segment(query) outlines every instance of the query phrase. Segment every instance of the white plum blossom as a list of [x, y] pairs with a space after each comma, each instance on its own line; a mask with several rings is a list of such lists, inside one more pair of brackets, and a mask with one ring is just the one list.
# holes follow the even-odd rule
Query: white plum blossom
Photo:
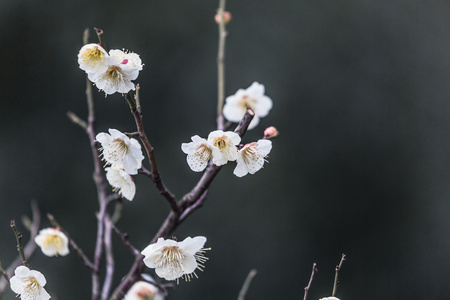
[[265, 161], [265, 157], [270, 153], [272, 146], [271, 140], [264, 140], [262, 139], [252, 143], [246, 145], [238, 152], [237, 165], [234, 170], [234, 174], [239, 177], [242, 177], [248, 174], [248, 173], [253, 174], [259, 170], [263, 167]]
[[321, 300], [341, 300], [339, 298], [333, 297], [326, 297], [324, 298], [319, 299]]
[[43, 274], [35, 270], [31, 270], [25, 266], [20, 266], [15, 269], [15, 274], [10, 280], [10, 286], [13, 292], [19, 295], [22, 300], [47, 300], [51, 298], [50, 296], [44, 288], [46, 280]]
[[141, 146], [137, 140], [129, 137], [115, 129], [109, 129], [109, 134], [101, 132], [96, 136], [96, 140], [101, 143], [102, 147], [101, 149], [103, 158], [106, 162], [114, 166], [114, 165], [121, 166], [128, 174], [133, 175], [137, 174], [143, 160], [144, 156], [142, 155]]
[[150, 268], [154, 268], [156, 273], [158, 276], [167, 280], [179, 280], [179, 278], [183, 278], [188, 282], [193, 276], [198, 277], [195, 273], [195, 269], [203, 270], [204, 266], [204, 262], [208, 259], [204, 256], [205, 250], [211, 250], [208, 248], [202, 248], [206, 242], [206, 238], [202, 236], [198, 236], [193, 238], [188, 237], [180, 243], [174, 240], [159, 238], [156, 243], [151, 244], [144, 249], [141, 253], [145, 256], [144, 261], [145, 265]]
[[259, 122], [260, 118], [267, 116], [272, 107], [272, 101], [269, 97], [264, 94], [265, 90], [264, 85], [260, 84], [257, 82], [253, 82], [253, 84], [245, 90], [239, 89], [234, 95], [226, 97], [226, 102], [223, 108], [223, 114], [226, 119], [232, 122], [239, 122], [245, 114], [247, 108], [252, 109], [255, 114], [254, 118], [250, 123], [248, 129], [254, 128]]
[[226, 164], [229, 161], [235, 161], [238, 155], [238, 151], [236, 145], [240, 144], [241, 138], [237, 133], [229, 131], [225, 132], [221, 130], [217, 130], [210, 133], [208, 137], [208, 142], [219, 149], [223, 156], [222, 158], [212, 157], [214, 158], [213, 162], [218, 166]]
[[88, 78], [96, 84], [97, 88], [105, 92], [105, 94], [112, 94], [117, 92], [122, 93], [126, 93], [131, 90], [135, 90], [135, 84], [130, 80], [134, 80], [138, 77], [140, 69], [142, 71], [142, 64], [138, 55], [133, 53], [127, 54], [120, 50], [110, 50], [107, 68], [104, 72], [88, 72]]
[[50, 257], [59, 255], [64, 256], [68, 254], [69, 250], [68, 245], [69, 241], [66, 235], [57, 228], [46, 228], [41, 230], [40, 230], [39, 234], [35, 237], [35, 241], [45, 255]]
[[134, 198], [136, 190], [135, 184], [131, 175], [130, 175], [122, 169], [116, 166], [112, 166], [112, 167], [104, 169], [107, 171], [106, 176], [109, 183], [113, 188], [113, 191], [118, 192], [118, 194], [122, 196], [131, 201]]
[[164, 300], [164, 295], [160, 292], [158, 288], [152, 284], [144, 281], [138, 281], [132, 286], [125, 296], [123, 300]]
[[221, 161], [224, 159], [222, 154], [218, 148], [211, 144], [207, 142], [207, 140], [196, 135], [191, 137], [192, 142], [188, 143], [182, 143], [181, 149], [187, 156], [187, 160], [188, 164], [193, 171], [197, 172], [201, 172], [206, 168], [208, 161], [212, 158], [217, 161]]
[[100, 45], [93, 43], [87, 44], [82, 47], [79, 52], [78, 57], [78, 61], [80, 69], [81, 69], [88, 73], [103, 73], [107, 70], [109, 62], [109, 55]]

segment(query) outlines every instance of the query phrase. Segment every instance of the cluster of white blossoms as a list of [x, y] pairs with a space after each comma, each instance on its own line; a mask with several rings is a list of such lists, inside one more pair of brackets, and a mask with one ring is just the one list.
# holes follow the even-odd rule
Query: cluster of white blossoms
[[234, 95], [226, 97], [226, 102], [223, 108], [223, 115], [228, 121], [235, 122], [239, 122], [242, 118], [248, 108], [252, 109], [255, 115], [253, 119], [250, 123], [248, 129], [252, 129], [258, 125], [260, 118], [267, 116], [272, 107], [272, 101], [269, 97], [265, 95], [265, 90], [264, 85], [255, 82], [245, 90], [239, 89]]
[[69, 254], [69, 250], [68, 245], [69, 242], [67, 236], [57, 228], [46, 228], [41, 230], [40, 230], [39, 234], [35, 237], [35, 241], [45, 255], [50, 257], [59, 255], [62, 256]]
[[213, 163], [218, 166], [224, 165], [229, 161], [236, 161], [237, 165], [233, 173], [239, 177], [247, 175], [248, 173], [253, 174], [262, 168], [264, 164], [266, 156], [270, 153], [272, 146], [271, 141], [262, 139], [244, 146], [238, 151], [238, 146], [241, 140], [240, 136], [234, 132], [229, 131], [225, 132], [221, 130], [217, 130], [210, 133], [207, 140], [196, 135], [191, 138], [192, 142], [188, 143], [182, 143], [181, 149], [187, 156], [187, 160], [188, 164], [193, 171], [200, 172], [205, 169], [209, 160], [213, 158]]
[[123, 52], [125, 51], [113, 49], [108, 52], [99, 44], [91, 43], [83, 46], [78, 53], [78, 59], [79, 67], [87, 73], [89, 80], [93, 82], [97, 87], [99, 89], [105, 92], [105, 94], [112, 94], [117, 92], [122, 93], [126, 93], [131, 90], [135, 90], [135, 86], [132, 80], [135, 80], [138, 76], [143, 67], [140, 57], [135, 53]]
[[136, 175], [141, 167], [144, 157], [142, 153], [141, 146], [137, 140], [129, 137], [115, 129], [109, 129], [109, 133], [101, 133], [97, 134], [96, 139], [101, 145], [101, 155], [103, 159], [110, 167], [104, 168], [107, 172], [106, 177], [114, 191], [131, 201], [134, 197], [136, 189], [133, 179], [131, 175]]
[[169, 239], [159, 238], [156, 243], [151, 244], [144, 249], [141, 253], [145, 256], [143, 261], [147, 267], [154, 268], [156, 273], [158, 276], [167, 280], [178, 280], [182, 278], [189, 282], [193, 276], [197, 277], [195, 270], [198, 269], [203, 271], [204, 263], [207, 259], [204, 255], [205, 251], [211, 248], [204, 248], [204, 244], [206, 243], [206, 238], [202, 236], [198, 236], [193, 238], [188, 237], [181, 242]]
[[326, 297], [324, 298], [319, 299], [321, 300], [341, 300], [339, 298], [333, 297]]
[[123, 300], [164, 300], [164, 296], [157, 287], [152, 284], [145, 281], [138, 281], [132, 286], [125, 296]]
[[10, 278], [10, 286], [13, 292], [14, 292], [23, 300], [47, 300], [51, 298], [50, 296], [44, 288], [46, 280], [43, 274], [35, 270], [31, 270], [25, 266], [20, 266], [16, 268], [14, 276]]

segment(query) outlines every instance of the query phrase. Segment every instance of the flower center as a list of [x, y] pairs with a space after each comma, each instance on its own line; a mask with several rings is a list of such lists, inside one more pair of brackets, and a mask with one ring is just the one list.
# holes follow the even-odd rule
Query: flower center
[[160, 268], [166, 269], [169, 274], [174, 278], [180, 278], [184, 273], [183, 265], [182, 263], [184, 256], [180, 248], [176, 246], [169, 246], [163, 248], [162, 253], [159, 258], [155, 262], [159, 269]]
[[129, 147], [128, 146], [124, 140], [119, 138], [117, 138], [113, 140], [111, 144], [111, 155], [116, 159], [122, 159], [126, 156], [129, 151]]
[[218, 137], [214, 139], [213, 145], [217, 147], [222, 153], [227, 160], [234, 160], [236, 155], [236, 148], [233, 143], [228, 137], [224, 136], [220, 137]]
[[57, 248], [61, 248], [63, 244], [62, 238], [59, 236], [57, 235], [47, 234], [43, 242], [43, 245], [46, 246], [53, 245]]
[[107, 73], [106, 71], [107, 77], [111, 78], [113, 80], [119, 80], [119, 81], [123, 79], [123, 75], [121, 72], [121, 68], [117, 66], [110, 66], [107, 71]]
[[35, 277], [29, 277], [25, 280], [28, 282], [24, 290], [23, 295], [25, 299], [36, 299], [39, 293], [40, 285]]
[[154, 298], [154, 293], [152, 291], [145, 289], [141, 289], [141, 290], [137, 292], [137, 299], [140, 300], [153, 300]]
[[207, 161], [212, 157], [212, 153], [211, 149], [210, 149], [205, 145], [203, 144], [197, 148], [196, 153], [197, 156], [200, 156], [200, 159], [203, 161]]
[[257, 103], [256, 99], [248, 97], [249, 96], [243, 96], [240, 102], [240, 105], [246, 109], [246, 108], [250, 108], [250, 109], [254, 110], [255, 107]]
[[104, 60], [104, 53], [97, 47], [95, 47], [91, 49], [86, 49], [82, 55], [83, 59], [86, 63], [88, 62], [93, 66], [103, 62]]

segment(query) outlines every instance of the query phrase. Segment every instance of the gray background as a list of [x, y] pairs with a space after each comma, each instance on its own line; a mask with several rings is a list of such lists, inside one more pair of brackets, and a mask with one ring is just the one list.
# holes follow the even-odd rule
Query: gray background
[[[449, 299], [450, 257], [450, 174], [449, 170], [450, 94], [450, 3], [442, 0], [346, 0], [278, 0], [229, 0], [227, 6], [234, 18], [228, 29], [226, 83], [227, 96], [257, 81], [264, 84], [275, 105], [269, 116], [247, 135], [245, 141], [257, 140], [265, 127], [275, 124], [283, 136], [276, 140], [267, 166], [255, 175], [237, 179], [232, 173], [234, 164], [226, 165], [213, 184], [206, 204], [183, 224], [175, 234], [180, 240], [187, 236], [205, 235], [211, 248], [206, 268], [198, 280], [176, 286], [168, 299], [235, 299], [249, 269], [259, 270], [246, 299], [301, 299], [314, 261], [319, 269], [309, 300], [331, 295], [334, 268], [343, 252], [349, 256], [341, 271], [340, 299]], [[155, 150], [164, 181], [179, 198], [201, 177], [189, 169], [179, 146], [193, 135], [205, 136], [215, 128], [217, 29], [213, 19], [218, 2], [205, 0], [123, 1], [43, 1], [1, 0], [0, 5], [0, 87], [0, 259], [4, 266], [15, 257], [15, 241], [8, 222], [29, 213], [30, 199], [37, 199], [43, 212], [51, 212], [91, 257], [95, 238], [95, 189], [91, 177], [93, 168], [87, 136], [66, 118], [68, 109], [83, 117], [87, 114], [84, 93], [85, 75], [78, 67], [76, 56], [82, 44], [81, 38], [84, 28], [103, 28], [108, 48], [125, 48], [140, 54], [145, 66], [138, 79], [141, 86], [145, 127]], [[144, 249], [169, 210], [147, 178], [136, 176], [137, 194], [133, 202], [125, 201], [124, 216], [119, 224], [138, 248]], [[74, 252], [67, 257], [49, 258], [37, 251], [30, 266], [45, 273], [52, 299], [90, 299], [90, 275]], [[123, 98], [96, 93], [97, 129], [102, 132], [111, 127], [124, 131], [134, 131], [134, 121]], [[117, 263], [116, 284], [134, 259], [115, 237]], [[15, 299], [10, 291], [4, 298]]]

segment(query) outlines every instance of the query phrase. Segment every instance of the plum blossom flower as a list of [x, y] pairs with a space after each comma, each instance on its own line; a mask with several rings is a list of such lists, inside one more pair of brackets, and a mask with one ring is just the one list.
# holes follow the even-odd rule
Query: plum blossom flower
[[82, 47], [79, 52], [78, 57], [79, 68], [89, 73], [102, 73], [106, 71], [108, 66], [109, 56], [107, 52], [100, 45], [93, 43], [87, 44]]
[[217, 161], [221, 161], [224, 159], [222, 154], [219, 149], [215, 146], [207, 142], [207, 140], [196, 135], [191, 137], [192, 142], [188, 143], [182, 143], [181, 149], [187, 156], [187, 160], [188, 164], [193, 171], [198, 172], [203, 171], [206, 167], [209, 160], [213, 158]]
[[319, 299], [321, 300], [341, 300], [339, 298], [333, 297], [326, 297], [324, 298]]
[[246, 90], [240, 89], [233, 95], [226, 98], [226, 102], [223, 108], [223, 114], [226, 119], [232, 122], [239, 122], [245, 114], [247, 107], [253, 110], [255, 114], [254, 118], [250, 123], [248, 129], [254, 128], [259, 122], [260, 118], [267, 116], [272, 107], [272, 101], [269, 97], [264, 94], [265, 90], [264, 85], [260, 84], [257, 82], [253, 82], [253, 84], [248, 88]]
[[103, 72], [88, 72], [88, 79], [95, 83], [98, 89], [103, 90], [107, 94], [112, 94], [117, 92], [122, 93], [126, 93], [131, 90], [135, 90], [135, 84], [130, 80], [134, 80], [138, 77], [140, 69], [142, 71], [142, 65], [141, 60], [137, 54], [131, 53], [125, 53], [120, 50], [110, 50], [109, 55], [109, 59], [107, 62], [107, 69]]
[[131, 176], [126, 172], [122, 169], [115, 165], [105, 169], [107, 171], [106, 176], [109, 183], [113, 188], [113, 191], [124, 197], [129, 200], [132, 201], [135, 195], [136, 189], [135, 184]]
[[174, 240], [159, 238], [156, 243], [151, 244], [144, 249], [141, 253], [145, 256], [144, 261], [145, 265], [150, 268], [154, 268], [156, 273], [158, 276], [167, 280], [178, 280], [182, 278], [189, 282], [193, 276], [198, 277], [195, 273], [196, 268], [203, 271], [204, 265], [204, 262], [208, 259], [204, 256], [205, 250], [210, 250], [210, 248], [203, 248], [206, 241], [206, 238], [202, 236], [198, 236], [193, 238], [188, 237], [180, 243]]
[[102, 133], [97, 134], [96, 139], [103, 146], [101, 147], [103, 159], [109, 164], [122, 166], [125, 171], [126, 172], [131, 175], [137, 174], [137, 170], [141, 168], [141, 164], [144, 157], [141, 150], [141, 146], [137, 140], [129, 137], [115, 129], [109, 129], [110, 134]]
[[160, 292], [158, 288], [152, 284], [144, 281], [138, 281], [132, 286], [126, 295], [125, 294], [124, 300], [164, 300], [164, 295]]
[[253, 174], [259, 170], [263, 167], [265, 161], [265, 157], [270, 153], [272, 146], [271, 140], [258, 140], [258, 142], [254, 142], [246, 145], [238, 152], [237, 165], [233, 172], [237, 177], [242, 177], [248, 174], [248, 173]]
[[50, 257], [59, 255], [64, 256], [69, 253], [68, 242], [69, 242], [67, 236], [57, 228], [47, 228], [40, 230], [39, 234], [35, 237], [35, 241], [45, 255]]
[[13, 292], [19, 295], [22, 300], [47, 300], [51, 298], [50, 296], [44, 288], [46, 280], [43, 274], [35, 270], [31, 270], [25, 266], [20, 266], [15, 269], [15, 274], [10, 280], [10, 286]]
[[237, 159], [238, 153], [236, 145], [240, 144], [241, 138], [237, 133], [229, 131], [225, 132], [221, 130], [217, 130], [210, 133], [208, 137], [208, 142], [219, 149], [223, 156], [222, 158], [218, 157], [214, 157], [214, 163], [219, 166], [225, 164], [229, 161], [234, 161]]

